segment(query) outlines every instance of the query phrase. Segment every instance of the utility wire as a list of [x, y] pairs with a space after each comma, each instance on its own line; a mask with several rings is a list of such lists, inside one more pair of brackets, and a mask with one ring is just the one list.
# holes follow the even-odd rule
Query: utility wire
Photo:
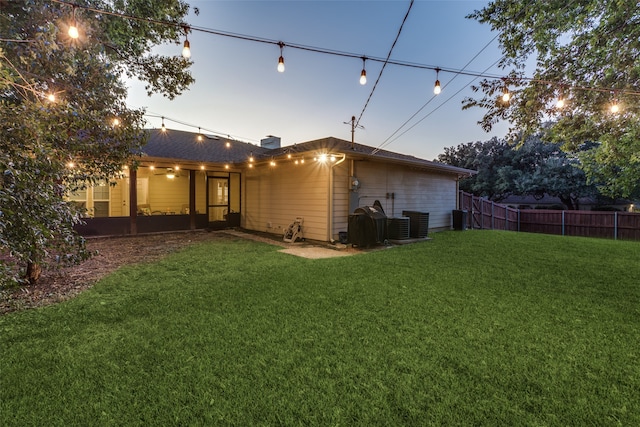
[[[401, 133], [396, 137], [392, 140], [389, 141], [389, 138], [382, 144], [377, 148], [373, 150], [371, 154], [375, 154], [381, 149], [389, 145], [397, 140], [412, 129], [438, 110], [454, 98], [461, 92], [466, 89], [467, 85], [472, 83], [480, 77], [476, 77], [466, 85], [462, 87], [448, 98], [441, 104], [436, 107], [411, 126]], [[487, 70], [496, 65], [501, 59], [499, 59], [496, 61], [487, 68]], [[411, 118], [415, 117], [416, 114]]]
[[[437, 96], [433, 96], [408, 119], [395, 131], [378, 146], [372, 153], [373, 154], [377, 153], [382, 148], [396, 140], [407, 132], [406, 131], [399, 135], [399, 136], [390, 142], [391, 138], [396, 134], [434, 100]], [[463, 70], [467, 67], [483, 52], [498, 38], [499, 34], [497, 34], [487, 43], [464, 65]], [[419, 123], [454, 97], [450, 97], [446, 100], [430, 113], [419, 121]], [[450, 85], [460, 74], [455, 74], [453, 78], [446, 83], [443, 87], [443, 89]], [[500, 59], [484, 70], [487, 71], [497, 64], [502, 59]], [[453, 95], [456, 95], [469, 85], [468, 84]], [[412, 129], [415, 125], [408, 129]], [[476, 80], [477, 76], [472, 82]]]
[[414, 3], [414, 0], [411, 0], [407, 11], [401, 24], [397, 34], [390, 49], [388, 53], [385, 61], [382, 66], [377, 78], [374, 84], [367, 100], [356, 122], [354, 127], [357, 128], [364, 113], [372, 97], [379, 82], [383, 72], [389, 60], [393, 50], [399, 38], [405, 23], [408, 17]]

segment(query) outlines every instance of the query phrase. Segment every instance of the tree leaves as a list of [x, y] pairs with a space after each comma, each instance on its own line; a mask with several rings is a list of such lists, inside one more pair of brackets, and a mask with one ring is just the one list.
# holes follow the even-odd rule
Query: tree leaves
[[[480, 98], [468, 98], [463, 101], [463, 108], [480, 107], [486, 109], [485, 117], [479, 122], [486, 131], [501, 119], [511, 122], [508, 139], [515, 142], [521, 135], [532, 135], [542, 130], [546, 122], [552, 122], [547, 138], [552, 142], [566, 144], [566, 148], [573, 149], [586, 141], [601, 141], [615, 139], [617, 145], [625, 144], [630, 150], [635, 147], [630, 140], [621, 135], [638, 134], [640, 126], [640, 6], [636, 0], [590, 0], [579, 2], [568, 2], [557, 0], [526, 2], [514, 0], [496, 0], [467, 17], [489, 24], [497, 31], [504, 56], [500, 64], [509, 73], [507, 79], [486, 79], [474, 88]], [[496, 102], [497, 93], [507, 83], [514, 96], [509, 104]], [[600, 179], [616, 181], [616, 168], [610, 168], [608, 172], [601, 170]], [[533, 57], [537, 61], [531, 78], [525, 79], [524, 70]], [[616, 194], [628, 197], [633, 191], [629, 186], [604, 186], [624, 192]], [[555, 107], [555, 101], [561, 94], [567, 106], [560, 110]], [[615, 100], [620, 106], [621, 112], [615, 115], [608, 109]], [[614, 159], [601, 153], [600, 158]], [[640, 181], [640, 173], [635, 180]]]
[[[170, 97], [177, 96], [193, 82], [188, 70], [190, 63], [181, 59], [151, 55], [151, 48], [158, 43], [178, 41], [180, 27], [176, 27], [89, 12], [81, 8], [76, 10], [82, 36], [76, 40], [70, 39], [65, 32], [70, 10], [66, 5], [40, 0], [26, 2], [9, 2], [3, 6], [3, 16], [0, 20], [0, 32], [7, 40], [0, 55], [0, 255], [10, 254], [20, 268], [34, 273], [28, 280], [37, 280], [38, 265], [53, 266], [80, 260], [87, 256], [82, 239], [72, 229], [81, 219], [78, 207], [67, 200], [70, 192], [98, 182], [112, 180], [145, 142], [143, 111], [128, 108], [126, 104], [127, 89], [121, 79], [124, 70], [148, 82], [150, 91], [164, 93]], [[188, 5], [180, 0], [138, 0], [107, 2], [96, 0], [83, 3], [99, 9], [113, 8], [128, 14], [179, 23], [188, 11]], [[20, 272], [6, 263], [6, 256], [0, 256], [0, 270], [13, 273], [0, 275], [0, 284], [20, 281]], [[56, 94], [54, 103], [46, 99], [47, 93]], [[121, 125], [113, 126], [112, 121], [117, 116]], [[73, 169], [66, 167], [69, 162], [75, 163]]]

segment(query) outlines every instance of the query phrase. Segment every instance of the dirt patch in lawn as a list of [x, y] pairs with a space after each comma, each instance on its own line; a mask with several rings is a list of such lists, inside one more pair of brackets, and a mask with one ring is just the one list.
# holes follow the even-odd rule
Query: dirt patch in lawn
[[96, 253], [93, 257], [79, 265], [55, 271], [44, 271], [37, 285], [0, 290], [0, 315], [14, 311], [48, 305], [70, 299], [92, 286], [100, 279], [124, 265], [155, 261], [194, 243], [210, 241], [229, 241], [240, 237], [277, 245], [286, 248], [287, 253], [314, 258], [324, 258], [332, 255], [337, 256], [358, 251], [344, 245], [337, 250], [309, 242], [283, 243], [281, 236], [230, 230], [212, 232], [202, 231], [168, 233], [132, 236], [91, 238], [87, 239], [87, 249]]

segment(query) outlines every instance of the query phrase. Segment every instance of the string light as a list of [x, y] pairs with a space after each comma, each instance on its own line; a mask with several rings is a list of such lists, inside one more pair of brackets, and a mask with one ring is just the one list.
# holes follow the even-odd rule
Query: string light
[[616, 98], [614, 100], [611, 105], [610, 109], [611, 113], [617, 114], [620, 110], [620, 107]]
[[434, 93], [435, 95], [439, 95], [441, 92], [441, 87], [439, 79], [439, 74], [440, 68], [437, 68], [435, 69], [436, 73], [436, 79], [434, 87]]
[[78, 39], [79, 37], [79, 32], [77, 27], [76, 16], [76, 10], [77, 6], [73, 4], [73, 12], [72, 10], [73, 17], [73, 21], [72, 25], [69, 26], [68, 33], [69, 37], [73, 39]]
[[203, 164], [202, 166], [201, 164], [200, 169], [204, 171], [205, 170], [205, 166]]
[[227, 148], [230, 148], [231, 146], [231, 144], [228, 140], [225, 145], [226, 145]]
[[[155, 20], [148, 18], [143, 18], [131, 15], [99, 9], [62, 0], [50, 0], [53, 2], [72, 6], [74, 9], [79, 8], [99, 14], [108, 15], [147, 23], [151, 23], [173, 27], [179, 27], [186, 28], [190, 31], [198, 31], [214, 35], [239, 39], [247, 41], [268, 44], [274, 44], [280, 46], [282, 59], [282, 49], [285, 45], [283, 41], [278, 41], [247, 35], [233, 33], [201, 27], [194, 27], [167, 21]], [[287, 47], [319, 53], [343, 57], [356, 58], [362, 58], [360, 54], [331, 50], [317, 47], [288, 43]], [[429, 65], [379, 58], [370, 56], [366, 59], [393, 65], [422, 69], [435, 70], [437, 68]], [[498, 75], [482, 72], [466, 71], [462, 69], [446, 68], [439, 71], [475, 77], [481, 77], [491, 79], [505, 78]], [[572, 86], [576, 90], [583, 90], [604, 92], [612, 89], [594, 87]], [[521, 78], [521, 80], [536, 83], [553, 84], [557, 84], [558, 82], [544, 80], [532, 78]], [[636, 96], [640, 95], [640, 92], [629, 90], [621, 90], [623, 93]], [[278, 65], [279, 72], [281, 63], [284, 72], [284, 58]]]
[[182, 55], [185, 59], [189, 59], [191, 57], [190, 44], [188, 37], [189, 27], [185, 26], [184, 25], [185, 37], [184, 46], [182, 51]]
[[55, 94], [51, 93], [49, 93], [46, 97], [48, 101], [53, 102], [57, 101], [56, 100], [56, 98]]
[[558, 109], [562, 109], [565, 105], [566, 104], [564, 96], [564, 90], [562, 86], [561, 85], [560, 92], [558, 98], [556, 102], [556, 108]]
[[503, 89], [502, 101], [507, 104], [510, 100], [511, 96], [509, 92], [509, 90], [506, 84], [505, 85]]
[[167, 129], [164, 122], [164, 117], [162, 117], [161, 131], [164, 132], [166, 132]]
[[202, 142], [204, 138], [201, 132], [200, 126], [198, 129], [197, 141]]
[[249, 158], [249, 162], [252, 163], [254, 162], [254, 159], [253, 154], [251, 151]]
[[120, 121], [117, 117], [112, 120], [112, 123], [115, 128], [116, 127], [120, 125]]
[[284, 59], [282, 55], [283, 51], [284, 43], [282, 42], [278, 42], [278, 44], [280, 48], [280, 56], [278, 60], [277, 71], [281, 73], [285, 71]]
[[365, 67], [366, 57], [364, 56], [362, 57], [363, 63], [363, 68], [361, 72], [360, 80], [359, 81], [361, 85], [365, 85], [367, 82], [366, 71]]

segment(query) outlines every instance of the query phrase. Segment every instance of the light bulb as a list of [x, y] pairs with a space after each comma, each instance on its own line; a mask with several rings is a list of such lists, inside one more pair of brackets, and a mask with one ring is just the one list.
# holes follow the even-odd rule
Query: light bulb
[[279, 58], [277, 67], [277, 71], [281, 73], [285, 71], [285, 68], [283, 56], [280, 56]]
[[190, 44], [188, 40], [189, 39], [185, 39], [184, 46], [182, 52], [182, 56], [186, 59], [190, 58], [191, 57]]
[[613, 113], [618, 113], [620, 109], [618, 104], [617, 101], [613, 101], [615, 102], [611, 105], [610, 110]]
[[162, 117], [161, 131], [163, 132], [167, 132], [165, 131], [167, 130], [164, 122], [164, 117]]
[[434, 94], [437, 95], [441, 93], [441, 88], [439, 80], [436, 80], [434, 88]]
[[363, 67], [363, 69], [361, 73], [360, 79], [359, 81], [361, 85], [365, 85], [367, 82], [366, 71]]
[[510, 94], [506, 89], [502, 97], [502, 101], [506, 103], [509, 102], [510, 98]]
[[51, 102], [55, 102], [56, 100], [55, 94], [51, 93], [47, 95], [47, 99]]
[[557, 102], [556, 103], [556, 108], [560, 109], [564, 107], [565, 106], [565, 102], [563, 98], [558, 98]]
[[113, 126], [119, 126], [120, 124], [120, 120], [118, 118], [114, 118], [112, 122]]
[[76, 26], [75, 21], [74, 24], [70, 26], [69, 25], [68, 34], [70, 38], [75, 39], [79, 38], [79, 32], [77, 27]]

